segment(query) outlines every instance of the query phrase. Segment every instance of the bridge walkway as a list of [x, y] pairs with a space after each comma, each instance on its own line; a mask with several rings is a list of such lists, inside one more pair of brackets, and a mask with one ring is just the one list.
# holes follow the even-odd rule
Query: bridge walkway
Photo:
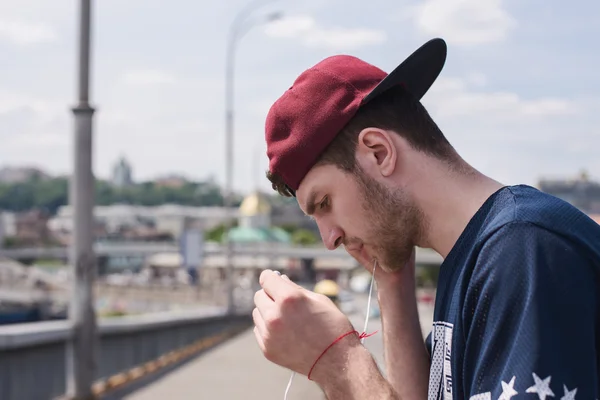
[[[271, 363], [264, 358], [255, 341], [253, 331], [250, 329], [242, 334], [170, 373], [158, 380], [125, 397], [126, 400], [201, 399], [245, 399], [282, 400], [290, 375], [289, 371]], [[296, 375], [288, 398], [289, 400], [306, 399], [320, 400], [325, 399], [319, 387], [305, 377]], [[383, 371], [383, 346], [381, 334], [377, 334], [365, 340], [365, 345], [371, 352]], [[433, 312], [431, 304], [420, 304], [420, 311], [422, 327], [425, 337], [430, 330]], [[363, 330], [364, 316], [360, 311], [349, 316], [357, 330]], [[369, 331], [381, 330], [381, 320], [373, 318], [369, 323]], [[366, 307], [366, 298], [356, 299], [357, 309], [362, 310]]]

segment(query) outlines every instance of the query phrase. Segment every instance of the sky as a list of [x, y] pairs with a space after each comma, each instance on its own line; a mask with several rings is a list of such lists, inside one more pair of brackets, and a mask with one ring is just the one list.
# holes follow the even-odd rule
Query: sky
[[[536, 184], [540, 178], [571, 178], [585, 169], [593, 179], [600, 179], [600, 53], [597, 39], [600, 35], [600, 1], [576, 0], [570, 3], [556, 0], [345, 0], [261, 1], [247, 17], [235, 54], [234, 190], [245, 192], [255, 189], [272, 190], [263, 173], [268, 167], [263, 123], [270, 106], [304, 70], [333, 54], [352, 54], [389, 72], [430, 38], [441, 37], [449, 44], [446, 66], [422, 102], [460, 154], [475, 167], [505, 184]], [[135, 180], [144, 180], [174, 173], [200, 180], [211, 177], [224, 182], [225, 74], [227, 37], [237, 14], [248, 5], [248, 1], [162, 0], [101, 0], [93, 3], [91, 104], [95, 107], [93, 168], [98, 177], [107, 178], [119, 157], [125, 156], [132, 165]], [[78, 19], [78, 0], [0, 0], [0, 72], [0, 166], [37, 166], [57, 175], [71, 172], [74, 121], [70, 109], [76, 103]], [[268, 21], [275, 12], [281, 19]]]

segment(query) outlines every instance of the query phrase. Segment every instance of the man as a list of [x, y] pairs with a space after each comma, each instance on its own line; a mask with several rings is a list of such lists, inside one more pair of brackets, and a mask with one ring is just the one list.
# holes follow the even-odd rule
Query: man
[[[419, 102], [446, 63], [446, 44], [437, 38], [419, 48], [389, 75], [364, 61], [348, 56], [329, 57], [303, 73], [272, 107], [266, 119], [267, 152], [270, 160], [268, 176], [279, 193], [295, 197], [303, 211], [314, 218], [327, 248], [334, 249], [341, 245], [369, 271], [377, 261], [376, 279], [383, 326], [386, 378], [382, 376], [370, 354], [361, 344], [349, 321], [327, 298], [303, 289], [271, 271], [262, 272], [253, 312], [256, 340], [268, 360], [314, 379], [330, 399], [543, 399], [596, 399], [599, 394], [599, 312], [598, 273], [600, 265], [600, 226], [572, 206], [526, 185], [506, 186], [480, 173], [461, 158]], [[442, 256], [432, 331], [424, 345], [418, 317], [415, 289], [415, 246], [434, 249]]]

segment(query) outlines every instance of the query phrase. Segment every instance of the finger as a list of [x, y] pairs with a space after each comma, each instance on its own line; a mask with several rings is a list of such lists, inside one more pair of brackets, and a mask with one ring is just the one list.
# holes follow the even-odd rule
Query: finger
[[280, 299], [284, 298], [291, 293], [291, 291], [296, 289], [291, 285], [290, 286], [291, 281], [287, 281], [283, 279], [278, 275], [274, 272], [270, 270], [266, 270], [261, 273], [259, 281], [264, 290], [272, 299], [276, 301]]
[[254, 298], [254, 303], [259, 312], [264, 316], [266, 311], [267, 312], [272, 309], [275, 305], [274, 301], [267, 295], [265, 291], [261, 289], [256, 292]]
[[255, 327], [254, 330], [254, 334], [259, 347], [263, 353], [266, 351], [266, 346], [265, 348], [264, 342], [260, 333], [257, 327]]
[[252, 311], [252, 316], [255, 326], [255, 327], [258, 331], [260, 333], [261, 337], [264, 336], [267, 331], [266, 325], [264, 320], [258, 309], [259, 308], [254, 308], [253, 313]]

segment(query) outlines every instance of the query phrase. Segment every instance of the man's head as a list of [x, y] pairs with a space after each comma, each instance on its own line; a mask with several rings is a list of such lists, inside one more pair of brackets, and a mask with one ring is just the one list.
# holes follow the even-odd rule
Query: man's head
[[395, 179], [407, 165], [410, 152], [418, 152], [452, 166], [457, 155], [419, 101], [439, 74], [445, 59], [445, 43], [433, 40], [421, 48], [389, 75], [375, 67], [353, 57], [341, 56], [326, 59], [301, 75], [290, 89], [274, 104], [267, 118], [266, 133], [270, 163], [269, 177], [275, 190], [286, 196], [295, 196], [305, 213], [314, 217], [318, 225], [324, 242], [330, 250], [344, 244], [349, 253], [365, 265], [377, 258], [385, 269], [398, 269], [409, 256], [425, 225], [423, 215], [409, 189]]

